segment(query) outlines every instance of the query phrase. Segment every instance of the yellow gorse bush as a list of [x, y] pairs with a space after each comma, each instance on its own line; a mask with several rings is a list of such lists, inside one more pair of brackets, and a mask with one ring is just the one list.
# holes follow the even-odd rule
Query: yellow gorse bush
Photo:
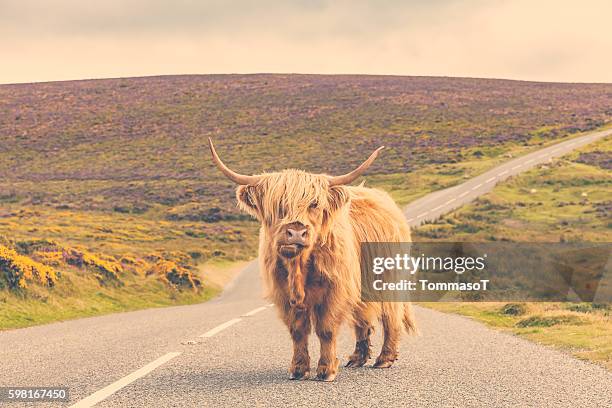
[[117, 286], [123, 286], [120, 274], [130, 272], [144, 278], [153, 275], [166, 284], [177, 289], [192, 289], [196, 290], [202, 286], [201, 280], [194, 272], [189, 264], [191, 258], [187, 253], [176, 251], [165, 252], [161, 253], [153, 252], [142, 258], [125, 255], [120, 258], [91, 252], [83, 247], [68, 247], [49, 240], [31, 240], [17, 243], [18, 247], [23, 249], [27, 255], [21, 254], [11, 247], [10, 240], [5, 244], [0, 242], [0, 288], [6, 285], [11, 289], [27, 288], [29, 281], [51, 287], [55, 285], [61, 273], [56, 270], [74, 267], [92, 272], [101, 285], [111, 284]]
[[55, 270], [51, 267], [35, 261], [23, 255], [19, 254], [14, 250], [0, 244], [0, 269], [4, 274], [8, 283], [9, 287], [16, 288], [27, 288], [27, 281], [30, 281], [51, 287], [56, 283], [58, 276]]
[[115, 260], [108, 257], [99, 256], [82, 249], [66, 248], [63, 253], [64, 260], [69, 264], [79, 267], [90, 266], [103, 274], [102, 278], [110, 278], [119, 281], [118, 273], [122, 272], [123, 268], [121, 264]]
[[161, 280], [170, 285], [179, 288], [185, 288], [196, 289], [201, 286], [201, 281], [188, 269], [172, 261], [165, 260], [161, 259], [152, 267], [152, 272], [160, 277]]
[[64, 260], [63, 256], [63, 252], [61, 251], [49, 251], [51, 252], [43, 251], [36, 251], [34, 254], [35, 258], [39, 259], [43, 263], [47, 265], [54, 266], [60, 266]]

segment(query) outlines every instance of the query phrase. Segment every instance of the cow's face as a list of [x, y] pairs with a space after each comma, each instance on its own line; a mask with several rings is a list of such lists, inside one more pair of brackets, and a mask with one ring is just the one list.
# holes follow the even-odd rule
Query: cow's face
[[355, 180], [372, 164], [382, 147], [373, 152], [368, 159], [351, 172], [340, 176], [331, 176], [323, 174], [313, 174], [298, 170], [286, 170], [281, 172], [258, 175], [241, 175], [228, 168], [218, 156], [210, 138], [209, 144], [213, 159], [217, 167], [230, 179], [238, 184], [237, 197], [242, 209], [259, 219], [271, 238], [280, 256], [286, 259], [291, 259], [311, 249], [317, 243], [325, 243], [328, 232], [332, 225], [334, 217], [346, 206], [349, 200], [348, 190], [343, 186]]
[[321, 244], [326, 242], [328, 232], [334, 218], [349, 203], [349, 193], [345, 186], [337, 185], [330, 185], [329, 176], [312, 174], [298, 170], [286, 170], [278, 173], [264, 174], [253, 184], [239, 186], [237, 190], [237, 198], [241, 208], [258, 219], [266, 230], [280, 256], [287, 259], [291, 259], [304, 252], [308, 254], [315, 244]]

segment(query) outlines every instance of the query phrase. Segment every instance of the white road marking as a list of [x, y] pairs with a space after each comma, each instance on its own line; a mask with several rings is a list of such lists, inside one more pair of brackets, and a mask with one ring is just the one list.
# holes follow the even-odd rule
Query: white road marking
[[417, 216], [416, 218], [420, 218], [428, 214], [430, 212], [428, 211], [425, 212]]
[[141, 368], [107, 386], [85, 398], [70, 406], [70, 408], [80, 408], [91, 407], [113, 394], [122, 388], [143, 377], [158, 367], [172, 359], [182, 354], [181, 352], [171, 352], [162, 356]]
[[475, 186], [471, 189], [472, 191], [477, 189], [483, 185], [483, 183], [481, 183]]
[[443, 206], [444, 208], [444, 204], [442, 205], [440, 205], [429, 211], [433, 211], [433, 212], [437, 211], [437, 210], [442, 208]]
[[498, 174], [498, 176], [502, 176], [508, 173], [508, 170], [504, 170], [504, 171]]
[[263, 306], [252, 310], [245, 314], [241, 316], [244, 317], [248, 317], [252, 316], [261, 311], [265, 310], [266, 308], [267, 307]]
[[214, 328], [199, 336], [200, 337], [210, 338], [217, 334], [223, 330], [241, 321], [243, 319], [238, 318], [234, 318]]
[[520, 165], [517, 165], [513, 167], [512, 166], [512, 170], [518, 169], [518, 168], [522, 167], [522, 164], [518, 164]]
[[495, 180], [496, 177], [495, 176], [493, 177], [489, 178], [491, 179], [486, 180], [486, 183], [489, 183]]
[[457, 198], [453, 198], [449, 200], [445, 203], [443, 204], [446, 205], [447, 205], [455, 201], [456, 199]]
[[468, 194], [470, 193], [467, 191], [463, 193], [458, 196], [458, 198], [461, 198], [467, 195]]

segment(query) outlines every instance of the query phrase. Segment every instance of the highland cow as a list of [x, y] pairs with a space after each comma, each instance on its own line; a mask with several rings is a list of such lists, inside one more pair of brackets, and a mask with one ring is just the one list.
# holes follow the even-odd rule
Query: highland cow
[[293, 343], [293, 356], [289, 371], [290, 379], [304, 379], [310, 376], [310, 360], [308, 349], [308, 337], [313, 327], [320, 341], [320, 356], [316, 372], [316, 380], [333, 381], [337, 375], [339, 363], [336, 353], [336, 341], [341, 324], [347, 320], [353, 325], [356, 338], [356, 347], [345, 366], [350, 367], [361, 367], [369, 360], [371, 346], [370, 338], [375, 320], [381, 320], [384, 332], [384, 343], [373, 367], [388, 368], [397, 360], [400, 336], [403, 327], [409, 332], [416, 330], [408, 302], [362, 302], [361, 297], [360, 242], [410, 242], [410, 230], [401, 211], [387, 193], [375, 189], [348, 185], [365, 172], [375, 159], [382, 147], [373, 152], [370, 157], [352, 172], [339, 176], [309, 173], [301, 170], [292, 169], [258, 175], [241, 175], [228, 168], [218, 156], [210, 138], [209, 145], [215, 165], [231, 180], [238, 184], [236, 195], [240, 208], [260, 220], [259, 255], [260, 267], [268, 298], [275, 304], [283, 321], [288, 327]]

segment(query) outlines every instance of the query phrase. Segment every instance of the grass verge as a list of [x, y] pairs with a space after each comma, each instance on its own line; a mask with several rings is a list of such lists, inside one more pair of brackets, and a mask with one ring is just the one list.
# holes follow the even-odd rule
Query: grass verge
[[602, 365], [612, 371], [612, 319], [610, 315], [610, 305], [606, 304], [574, 303], [526, 303], [512, 304], [496, 303], [420, 303], [420, 305], [443, 312], [460, 314], [482, 322], [487, 325], [569, 353], [578, 358], [594, 362]]
[[[612, 231], [609, 217], [612, 206], [612, 140], [608, 138], [584, 147], [568, 155], [513, 178], [497, 186], [493, 191], [467, 206], [415, 230], [414, 239], [421, 241], [488, 241], [497, 240], [527, 242], [593, 241], [612, 242]], [[468, 316], [491, 326], [570, 353], [576, 357], [598, 363], [612, 370], [612, 321], [610, 304], [568, 303], [424, 303], [421, 305], [440, 311]]]

